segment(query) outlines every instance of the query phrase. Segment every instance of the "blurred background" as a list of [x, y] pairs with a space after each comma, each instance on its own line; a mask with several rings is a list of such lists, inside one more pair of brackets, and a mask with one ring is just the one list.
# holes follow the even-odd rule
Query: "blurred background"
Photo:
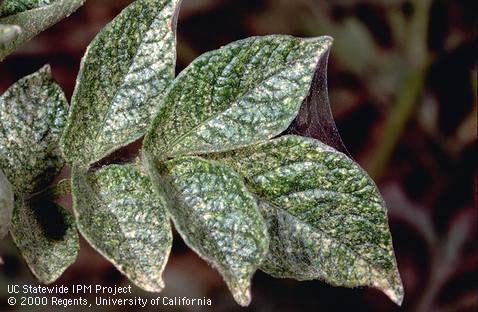
[[[184, 0], [178, 24], [178, 73], [202, 52], [218, 48], [232, 41], [250, 36], [281, 33], [302, 36], [332, 35], [335, 39], [329, 60], [328, 83], [331, 106], [342, 138], [350, 153], [375, 179], [387, 203], [393, 240], [399, 268], [405, 289], [405, 298], [402, 308], [398, 307], [379, 291], [368, 288], [349, 289], [329, 286], [321, 281], [302, 282], [274, 279], [261, 272], [255, 275], [252, 288], [253, 300], [249, 311], [478, 311], [477, 173], [478, 157], [477, 132], [477, 4], [475, 0], [334, 0]], [[0, 64], [0, 93], [20, 78], [35, 71], [47, 63], [51, 64], [54, 76], [70, 99], [81, 59], [87, 45], [101, 28], [132, 1], [122, 0], [89, 0], [77, 12], [38, 36]], [[173, 251], [165, 272], [166, 288], [160, 295], [212, 299], [214, 307], [162, 307], [161, 311], [238, 311], [242, 309], [234, 303], [219, 275], [185, 246], [179, 236], [175, 235]], [[56, 284], [78, 284], [129, 285], [128, 281], [109, 263], [82, 241], [81, 251], [76, 263], [65, 272]], [[6, 284], [37, 284], [10, 240], [0, 241], [0, 254], [5, 263], [0, 266], [0, 310], [8, 311]], [[152, 298], [158, 296], [134, 288], [134, 295]], [[139, 147], [137, 142], [122, 152], [133, 153]]]

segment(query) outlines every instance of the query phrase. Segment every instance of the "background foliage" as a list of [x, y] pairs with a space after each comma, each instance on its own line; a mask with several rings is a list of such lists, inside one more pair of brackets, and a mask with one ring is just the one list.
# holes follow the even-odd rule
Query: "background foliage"
[[[377, 181], [390, 211], [391, 227], [398, 264], [405, 288], [405, 300], [402, 308], [397, 307], [378, 291], [371, 289], [354, 290], [331, 287], [318, 281], [306, 282], [273, 279], [260, 272], [254, 277], [252, 311], [279, 311], [314, 310], [341, 311], [351, 308], [370, 311], [414, 310], [425, 311], [472, 311], [478, 307], [477, 271], [478, 263], [477, 230], [477, 111], [476, 100], [477, 84], [476, 61], [476, 18], [472, 0], [367, 0], [293, 0], [184, 0], [178, 27], [178, 72], [202, 52], [214, 49], [232, 41], [253, 35], [279, 33], [301, 36], [330, 35], [335, 37], [329, 64], [329, 90], [332, 107], [342, 137], [351, 154]], [[31, 41], [0, 64], [0, 92], [4, 90], [15, 81], [49, 63], [56, 79], [70, 98], [84, 49], [98, 31], [130, 2], [125, 0], [88, 1], [80, 10]], [[172, 255], [165, 272], [167, 287], [161, 295], [167, 296], [212, 297], [215, 311], [231, 311], [239, 308], [233, 301], [218, 274], [186, 247], [175, 233]], [[120, 284], [128, 281], [83, 241], [77, 262], [58, 280], [58, 284]], [[6, 283], [35, 283], [11, 242], [1, 241], [0, 254], [6, 263], [0, 267], [0, 309], [7, 308]], [[134, 156], [140, 144], [136, 142], [122, 150], [121, 157], [128, 158]], [[190, 311], [195, 308], [182, 307], [176, 310]], [[145, 297], [153, 295], [134, 290]]]

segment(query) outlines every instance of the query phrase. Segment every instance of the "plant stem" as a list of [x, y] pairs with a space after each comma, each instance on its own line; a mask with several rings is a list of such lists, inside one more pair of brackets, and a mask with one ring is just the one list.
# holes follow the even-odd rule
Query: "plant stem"
[[388, 115], [383, 130], [379, 145], [375, 149], [370, 164], [367, 169], [370, 175], [377, 181], [381, 178], [392, 154], [398, 142], [407, 122], [414, 111], [415, 105], [421, 95], [425, 80], [426, 74], [428, 71], [428, 63], [410, 72], [403, 85], [399, 94], [395, 105]]
[[415, 10], [414, 15], [408, 30], [409, 35], [404, 56], [412, 69], [405, 78], [404, 82], [396, 99], [396, 102], [386, 119], [381, 138], [377, 146], [374, 150], [370, 164], [367, 170], [376, 182], [380, 180], [405, 127], [414, 110], [415, 105], [418, 101], [424, 87], [426, 75], [433, 58], [428, 55], [427, 50], [427, 35], [431, 2], [430, 0], [415, 0], [413, 3]]

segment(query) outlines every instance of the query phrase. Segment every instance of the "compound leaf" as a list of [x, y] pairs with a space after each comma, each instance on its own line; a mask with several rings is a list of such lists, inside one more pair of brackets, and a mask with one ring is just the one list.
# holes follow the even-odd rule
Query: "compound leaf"
[[93, 173], [88, 173], [80, 167], [74, 166], [72, 172], [72, 186], [73, 206], [79, 230], [89, 243], [109, 260], [124, 274], [139, 287], [149, 291], [161, 291], [164, 286], [162, 274], [170, 252], [172, 241], [170, 222], [165, 209], [163, 200], [154, 191], [149, 178], [133, 165], [109, 165]]
[[190, 247], [220, 272], [237, 302], [245, 307], [250, 301], [250, 279], [266, 254], [268, 246], [267, 228], [262, 217], [258, 211], [255, 199], [249, 193], [238, 175], [223, 165], [195, 157], [180, 157], [161, 165], [151, 166], [152, 161], [146, 161], [155, 181], [155, 185], [159, 192], [168, 198], [169, 203], [168, 208], [177, 229], [186, 243]]
[[8, 232], [11, 222], [14, 203], [14, 196], [12, 188], [9, 182], [6, 177], [0, 169], [0, 239], [4, 238]]
[[38, 279], [42, 283], [52, 283], [75, 261], [79, 250], [79, 238], [72, 214], [48, 199], [34, 200], [30, 201], [22, 198], [16, 202], [12, 222], [10, 233], [14, 241], [32, 272]]
[[48, 185], [64, 164], [58, 144], [66, 120], [67, 110], [67, 102], [61, 89], [53, 80], [49, 66], [45, 66], [35, 73], [20, 80], [8, 89], [0, 98], [0, 168], [5, 174], [12, 185], [15, 194], [28, 194]]
[[68, 125], [62, 140], [62, 147], [67, 161], [83, 164], [94, 163], [115, 150], [141, 137], [157, 109], [158, 102], [166, 89], [174, 78], [176, 57], [175, 42], [175, 13], [178, 7], [178, 0], [137, 0], [125, 9], [97, 35], [88, 48], [82, 62], [72, 100], [72, 105]]
[[262, 144], [211, 156], [233, 168], [243, 176], [249, 189], [258, 197], [259, 207], [268, 224], [271, 240], [269, 254], [261, 268], [268, 273], [276, 277], [293, 278], [300, 280], [320, 279], [334, 285], [351, 287], [360, 286], [372, 286], [382, 290], [394, 301], [400, 304], [403, 297], [403, 288], [397, 268], [383, 200], [375, 185], [363, 169], [348, 157], [317, 140], [294, 136], [285, 136]]
[[9, 54], [42, 31], [48, 28], [74, 12], [83, 4], [85, 0], [37, 0], [13, 1], [5, 0], [0, 6], [0, 24], [7, 24], [18, 25], [22, 30], [15, 40], [0, 46], [0, 62]]
[[280, 35], [254, 37], [232, 43], [218, 50], [206, 53], [199, 57], [174, 80], [145, 139], [144, 147], [155, 157], [162, 157], [204, 153], [227, 150], [251, 144], [277, 135], [286, 129], [297, 114], [302, 102], [308, 94], [316, 67], [321, 57], [325, 55], [333, 40], [329, 37], [302, 39]]

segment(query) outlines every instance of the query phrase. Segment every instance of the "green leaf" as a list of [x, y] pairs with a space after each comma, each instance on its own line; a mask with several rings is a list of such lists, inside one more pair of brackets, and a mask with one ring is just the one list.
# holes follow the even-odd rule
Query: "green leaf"
[[80, 167], [74, 166], [72, 172], [72, 186], [73, 206], [79, 230], [89, 243], [112, 263], [135, 284], [148, 291], [161, 291], [164, 286], [162, 274], [170, 252], [172, 241], [170, 222], [164, 207], [164, 200], [155, 193], [148, 177], [133, 165], [111, 165], [102, 168], [98, 171], [88, 174]]
[[67, 112], [67, 102], [61, 89], [53, 80], [49, 66], [45, 66], [35, 73], [20, 80], [8, 89], [0, 98], [0, 168], [5, 174], [12, 185], [16, 194], [28, 194], [48, 185], [64, 165], [58, 143], [64, 126]]
[[6, 44], [7, 44], [16, 38], [21, 34], [21, 28], [15, 25], [6, 25], [0, 24], [0, 49]]
[[155, 157], [162, 157], [189, 154], [196, 154], [227, 150], [247, 145], [273, 137], [284, 131], [296, 116], [302, 102], [308, 94], [317, 63], [330, 47], [332, 41], [330, 37], [303, 39], [280, 35], [254, 37], [232, 43], [218, 50], [206, 53], [199, 57], [175, 79], [145, 139], [144, 147]]
[[403, 288], [397, 268], [387, 220], [385, 205], [377, 188], [366, 172], [347, 156], [316, 140], [294, 136], [285, 136], [266, 143], [212, 156], [233, 168], [245, 178], [247, 187], [258, 197], [260, 210], [267, 221], [271, 239], [269, 255], [261, 268], [268, 273], [276, 277], [293, 278], [300, 280], [320, 279], [334, 285], [351, 287], [360, 286], [372, 286], [382, 290], [394, 301], [400, 305], [403, 297]]
[[4, 238], [8, 232], [11, 222], [14, 203], [14, 195], [10, 184], [6, 177], [0, 169], [0, 239]]
[[176, 57], [175, 40], [175, 11], [177, 15], [178, 0], [136, 0], [99, 33], [89, 46], [83, 59], [72, 100], [72, 105], [68, 126], [62, 140], [63, 151], [68, 161], [83, 164], [94, 163], [115, 150], [143, 136], [155, 112], [159, 101], [174, 78]]
[[191, 248], [220, 272], [236, 300], [240, 305], [247, 306], [250, 301], [250, 282], [251, 278], [267, 252], [268, 244], [267, 228], [262, 217], [258, 211], [255, 200], [249, 193], [238, 175], [223, 165], [195, 157], [181, 157], [170, 161], [163, 165], [152, 166], [152, 161], [145, 156], [145, 161], [153, 177], [157, 189], [169, 202], [168, 208], [177, 229], [186, 243]]
[[[2, 5], [3, 10], [0, 15], [13, 13], [15, 14], [0, 18], [0, 24], [7, 24], [18, 25], [22, 30], [21, 34], [14, 40], [7, 44], [0, 46], [0, 61], [20, 46], [44, 30], [48, 28], [74, 12], [83, 4], [85, 0], [58, 0], [52, 1], [28, 0], [21, 2], [30, 4], [23, 7], [25, 8], [31, 8], [24, 11], [21, 5], [11, 6], [7, 3], [14, 2], [20, 3], [17, 1], [5, 1]], [[7, 5], [14, 8], [13, 10], [6, 10]]]
[[11, 15], [25, 11], [33, 9], [38, 8], [52, 4], [56, 0], [4, 0], [0, 5], [0, 17]]
[[32, 272], [38, 279], [42, 283], [52, 283], [75, 261], [79, 250], [79, 237], [77, 232], [72, 214], [56, 204], [46, 199], [35, 201], [29, 201], [25, 199], [21, 199], [16, 202], [10, 233], [14, 241]]

